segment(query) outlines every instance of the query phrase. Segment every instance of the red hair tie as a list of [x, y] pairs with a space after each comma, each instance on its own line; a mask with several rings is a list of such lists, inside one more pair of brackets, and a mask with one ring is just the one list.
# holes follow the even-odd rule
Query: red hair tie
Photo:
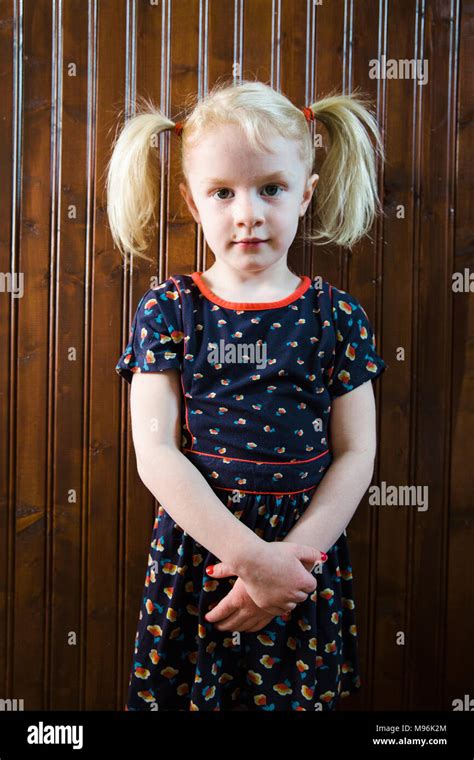
[[174, 127], [174, 132], [180, 137], [184, 126], [183, 122], [177, 122]]
[[310, 107], [303, 107], [302, 110], [308, 123], [311, 121], [316, 119], [316, 117], [313, 111]]

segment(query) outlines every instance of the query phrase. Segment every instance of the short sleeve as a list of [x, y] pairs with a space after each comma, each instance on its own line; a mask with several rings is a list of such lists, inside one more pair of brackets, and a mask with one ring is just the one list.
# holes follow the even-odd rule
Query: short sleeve
[[331, 397], [339, 396], [352, 390], [369, 380], [374, 380], [387, 368], [387, 364], [377, 352], [375, 335], [366, 313], [359, 301], [353, 295], [332, 286], [332, 313], [336, 339], [333, 363], [329, 371], [328, 390]]
[[171, 368], [182, 369], [184, 335], [181, 329], [182, 318], [181, 313], [180, 295], [174, 280], [170, 278], [155, 288], [147, 291], [140, 300], [133, 318], [129, 334], [129, 340], [115, 367], [116, 372], [130, 384], [134, 373], [160, 372]]

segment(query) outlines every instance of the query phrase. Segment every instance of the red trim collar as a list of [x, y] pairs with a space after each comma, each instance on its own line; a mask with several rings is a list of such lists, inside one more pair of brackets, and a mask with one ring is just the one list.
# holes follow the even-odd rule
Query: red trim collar
[[257, 310], [279, 308], [287, 305], [299, 299], [307, 290], [311, 284], [311, 278], [305, 274], [301, 278], [301, 282], [295, 291], [285, 298], [276, 301], [264, 302], [232, 302], [221, 298], [212, 292], [204, 283], [201, 278], [202, 272], [195, 271], [191, 275], [193, 280], [203, 295], [210, 301], [220, 306], [236, 310]]

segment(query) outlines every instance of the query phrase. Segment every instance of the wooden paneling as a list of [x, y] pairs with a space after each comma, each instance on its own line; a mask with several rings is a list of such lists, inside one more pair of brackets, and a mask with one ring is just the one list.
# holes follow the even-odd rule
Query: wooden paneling
[[[113, 137], [122, 117], [134, 114], [137, 96], [150, 98], [172, 118], [179, 120], [191, 93], [205, 93], [217, 79], [232, 76], [267, 81], [301, 107], [335, 89], [346, 92], [359, 88], [373, 98], [388, 157], [378, 174], [385, 214], [352, 252], [295, 241], [288, 261], [297, 272], [324, 277], [360, 298], [375, 328], [378, 348], [390, 368], [376, 384], [379, 439], [373, 484], [428, 486], [429, 508], [372, 506], [367, 493], [348, 528], [353, 563], [363, 687], [360, 697], [348, 699], [339, 709], [452, 709], [452, 700], [472, 693], [474, 666], [469, 654], [474, 633], [472, 468], [473, 422], [473, 295], [451, 290], [452, 273], [473, 267], [472, 242], [472, 72], [473, 4], [456, 0], [229, 0], [83, 1], [0, 1], [0, 72], [2, 84], [0, 246], [1, 272], [23, 274], [23, 297], [0, 291], [2, 361], [0, 365], [0, 698], [24, 699], [25, 709], [123, 709], [155, 507], [154, 499], [138, 478], [131, 437], [127, 387], [114, 372], [138, 299], [150, 285], [150, 277], [205, 269], [214, 259], [179, 194], [179, 143], [171, 133], [161, 137], [160, 225], [151, 249], [156, 265], [141, 262], [125, 272], [108, 230], [104, 181]], [[370, 60], [382, 58], [428, 60], [428, 80], [370, 78]], [[299, 231], [311, 225], [310, 210]], [[318, 150], [316, 172], [325, 155]]]

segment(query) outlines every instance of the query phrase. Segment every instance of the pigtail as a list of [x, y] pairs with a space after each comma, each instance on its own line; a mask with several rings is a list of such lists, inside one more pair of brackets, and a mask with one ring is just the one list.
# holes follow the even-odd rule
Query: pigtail
[[[370, 230], [376, 213], [382, 211], [377, 191], [376, 166], [376, 156], [384, 157], [383, 145], [376, 120], [366, 106], [362, 95], [331, 95], [316, 102], [310, 106], [316, 120], [320, 120], [327, 129], [331, 146], [319, 172], [320, 177], [315, 194], [315, 209], [321, 224], [321, 230], [306, 236], [313, 242], [321, 240], [350, 248]], [[375, 151], [370, 138], [371, 134], [375, 140]]]
[[162, 131], [174, 128], [175, 124], [150, 103], [147, 110], [132, 117], [127, 121], [114, 144], [112, 153], [107, 169], [106, 189], [107, 195], [107, 213], [112, 237], [124, 259], [131, 253], [137, 257], [152, 261], [144, 252], [149, 246], [151, 233], [151, 225], [156, 222], [156, 208], [158, 197], [159, 175], [158, 136]]

